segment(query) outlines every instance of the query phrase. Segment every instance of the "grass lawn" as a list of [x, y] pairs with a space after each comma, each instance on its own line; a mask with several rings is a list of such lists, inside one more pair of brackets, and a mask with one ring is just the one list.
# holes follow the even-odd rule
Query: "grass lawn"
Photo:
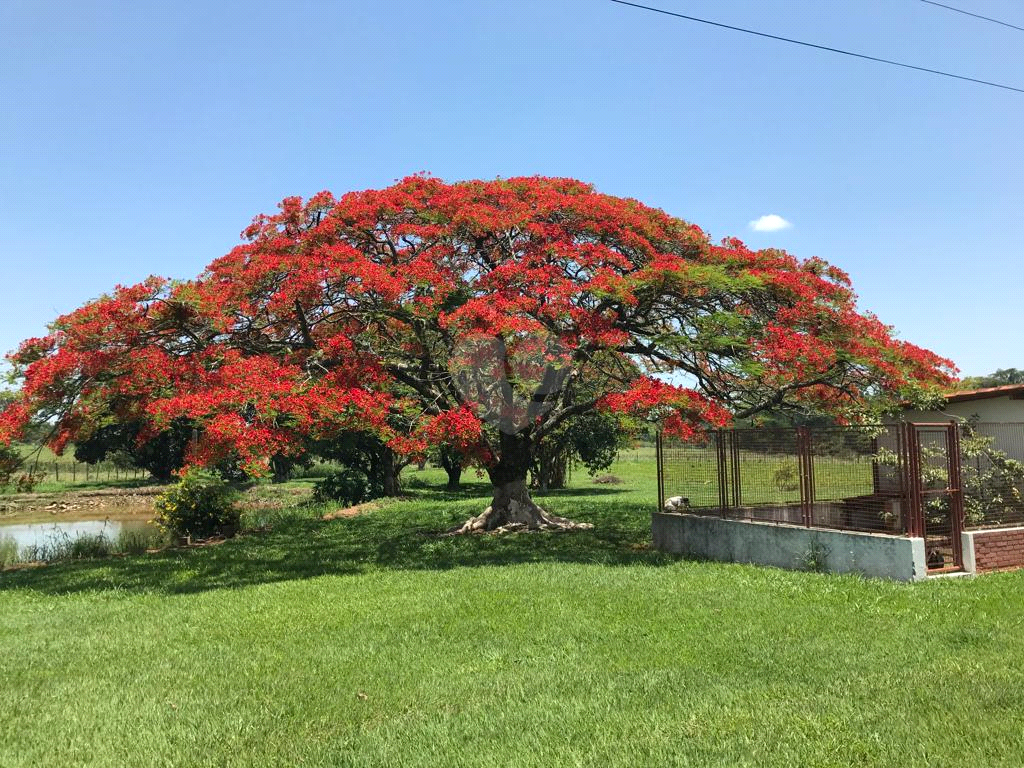
[[443, 472], [408, 472], [413, 497], [354, 518], [319, 521], [316, 510], [295, 507], [252, 513], [249, 521], [272, 527], [217, 546], [0, 573], [0, 765], [209, 766], [289, 765], [322, 766], [1019, 766], [1024, 752], [1024, 572], [907, 585], [756, 567], [689, 562], [654, 553], [647, 545], [654, 490], [651, 464], [623, 462], [613, 470], [626, 484], [596, 487], [580, 472], [571, 491], [549, 494], [543, 503], [555, 513], [595, 523], [589, 532], [445, 538], [434, 535], [481, 509], [482, 483], [457, 496], [437, 491]]

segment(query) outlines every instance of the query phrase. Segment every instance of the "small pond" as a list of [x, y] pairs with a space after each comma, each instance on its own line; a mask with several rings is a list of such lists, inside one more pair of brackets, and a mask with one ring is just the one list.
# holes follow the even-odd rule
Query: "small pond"
[[137, 534], [142, 537], [151, 538], [157, 536], [155, 526], [144, 520], [124, 520], [104, 519], [51, 522], [19, 523], [0, 523], [0, 551], [16, 547], [18, 555], [24, 555], [28, 549], [38, 553], [52, 551], [77, 539], [85, 537], [94, 538], [102, 535], [111, 545], [118, 543], [123, 534]]

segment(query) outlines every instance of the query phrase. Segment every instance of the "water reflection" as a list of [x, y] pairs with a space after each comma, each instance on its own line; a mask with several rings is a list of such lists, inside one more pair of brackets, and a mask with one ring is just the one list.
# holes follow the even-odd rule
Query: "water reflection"
[[80, 538], [101, 536], [111, 543], [117, 542], [123, 533], [148, 533], [154, 530], [151, 524], [143, 520], [117, 520], [106, 519], [58, 522], [28, 523], [0, 523], [0, 549], [10, 552], [13, 548], [18, 554], [30, 549], [41, 552], [53, 549], [55, 544], [72, 541]]

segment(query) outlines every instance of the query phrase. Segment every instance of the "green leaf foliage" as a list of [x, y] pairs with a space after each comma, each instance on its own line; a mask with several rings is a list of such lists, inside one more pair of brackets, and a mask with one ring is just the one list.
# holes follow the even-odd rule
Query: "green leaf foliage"
[[235, 491], [217, 476], [198, 470], [189, 470], [178, 483], [157, 498], [156, 505], [158, 511], [157, 522], [161, 528], [178, 536], [189, 536], [202, 539], [220, 535], [232, 535], [237, 530], [240, 516], [234, 501]]

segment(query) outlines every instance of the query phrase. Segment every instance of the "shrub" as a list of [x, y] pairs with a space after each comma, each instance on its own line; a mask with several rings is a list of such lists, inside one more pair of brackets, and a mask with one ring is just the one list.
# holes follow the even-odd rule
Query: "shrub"
[[375, 490], [366, 474], [359, 470], [348, 468], [343, 470], [330, 473], [314, 485], [313, 496], [314, 501], [319, 502], [335, 501], [350, 506], [365, 502], [379, 495]]
[[321, 463], [317, 463], [306, 467], [301, 467], [295, 470], [292, 475], [293, 478], [302, 478], [311, 479], [316, 478], [321, 479], [326, 477], [336, 471], [330, 464]]
[[34, 470], [24, 471], [25, 459], [13, 445], [0, 445], [0, 489], [11, 486], [18, 492], [31, 492], [45, 477], [45, 472], [39, 472]]
[[46, 476], [46, 472], [38, 472], [30, 471], [19, 475], [15, 482], [15, 490], [19, 493], [27, 493], [32, 492], [39, 483], [41, 483]]
[[784, 492], [797, 490], [800, 486], [799, 479], [799, 471], [797, 465], [792, 463], [786, 463], [775, 470], [772, 476], [772, 479], [778, 490]]
[[7, 445], [0, 444], [0, 488], [9, 484], [14, 480], [16, 474], [24, 464], [24, 460], [15, 447]]
[[156, 523], [164, 530], [178, 536], [190, 536], [198, 538], [207, 538], [217, 535], [233, 535], [239, 524], [240, 515], [234, 503], [234, 491], [220, 478], [205, 472], [190, 469], [177, 484], [157, 498], [156, 505], [158, 512]]

